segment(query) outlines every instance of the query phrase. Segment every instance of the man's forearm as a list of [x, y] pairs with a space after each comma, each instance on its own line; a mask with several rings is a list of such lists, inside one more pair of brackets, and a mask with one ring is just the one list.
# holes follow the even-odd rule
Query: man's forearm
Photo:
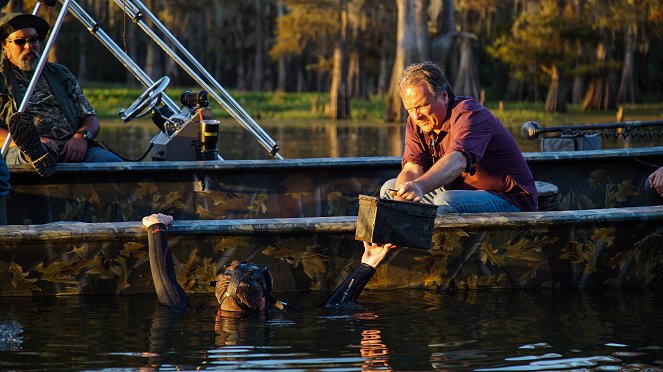
[[95, 115], [86, 115], [81, 121], [80, 126], [77, 131], [79, 131], [86, 130], [90, 132], [96, 137], [100, 129], [100, 125], [98, 119]]
[[441, 187], [445, 186], [454, 180], [462, 173], [466, 166], [467, 160], [462, 153], [455, 151], [444, 156], [439, 160], [433, 164], [431, 168], [413, 181], [416, 182], [424, 194]]
[[424, 174], [423, 168], [416, 164], [408, 162], [406, 163], [401, 171], [396, 178], [396, 182], [395, 186], [397, 189], [406, 182], [415, 180]]

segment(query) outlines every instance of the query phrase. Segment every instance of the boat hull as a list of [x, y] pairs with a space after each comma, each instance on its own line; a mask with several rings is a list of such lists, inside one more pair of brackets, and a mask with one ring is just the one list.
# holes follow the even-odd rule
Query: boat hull
[[[252, 260], [269, 266], [275, 277], [276, 289], [332, 291], [352, 269], [362, 254], [361, 244], [354, 239], [359, 194], [377, 195], [380, 184], [398, 173], [401, 160], [394, 158], [301, 159], [277, 161], [166, 162], [59, 165], [56, 175], [45, 180], [26, 167], [12, 167], [12, 191], [8, 201], [10, 226], [0, 228], [0, 295], [125, 294], [153, 292], [147, 257], [146, 234], [138, 221], [145, 215], [155, 212], [172, 213], [176, 220], [170, 230], [170, 243], [177, 261], [178, 279], [189, 293], [211, 293], [209, 283], [223, 265], [233, 260]], [[663, 159], [663, 146], [657, 148], [524, 154], [537, 180], [553, 183], [559, 188], [558, 211], [540, 212], [448, 215], [437, 217], [432, 250], [399, 247], [378, 270], [368, 287], [379, 289], [404, 288], [450, 289], [500, 288], [661, 286], [663, 209], [657, 206], [649, 207], [643, 191], [644, 180]]]
[[[169, 213], [179, 220], [314, 217], [357, 215], [359, 194], [377, 196], [381, 183], [396, 176], [400, 168], [400, 159], [396, 157], [356, 158], [182, 162], [100, 163], [94, 164], [59, 164], [57, 174], [48, 178], [39, 177], [29, 166], [10, 166], [12, 190], [8, 202], [9, 224], [39, 224], [57, 221], [108, 222], [133, 221], [153, 212]], [[559, 209], [590, 209], [648, 205], [641, 190], [645, 177], [653, 171], [653, 164], [663, 164], [663, 147], [548, 153], [524, 153], [536, 180], [554, 183], [559, 188]]]
[[[390, 253], [367, 287], [374, 289], [414, 288], [442, 290], [569, 287], [660, 287], [663, 283], [663, 206], [543, 212], [439, 215], [436, 220], [432, 249], [427, 250], [401, 247]], [[331, 291], [348, 275], [362, 254], [361, 242], [354, 240], [356, 216], [306, 218], [175, 221], [169, 230], [169, 243], [175, 257], [177, 278], [188, 293], [213, 293], [209, 284], [223, 265], [234, 260], [248, 260], [267, 265], [274, 276], [275, 288], [282, 291]], [[0, 227], [0, 265], [5, 273], [0, 281], [0, 296], [16, 296], [153, 293], [147, 251], [146, 231], [139, 222], [83, 223], [59, 222], [41, 225]]]

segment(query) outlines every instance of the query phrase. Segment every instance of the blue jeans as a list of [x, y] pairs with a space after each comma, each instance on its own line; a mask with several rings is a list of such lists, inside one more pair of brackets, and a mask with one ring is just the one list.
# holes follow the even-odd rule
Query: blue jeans
[[[471, 213], [494, 212], [520, 212], [521, 210], [515, 206], [501, 198], [487, 191], [479, 190], [445, 190], [441, 188], [430, 192], [423, 197], [423, 201], [431, 204], [438, 205], [437, 214], [450, 213]], [[387, 189], [395, 189], [396, 179], [391, 179], [384, 183], [379, 194], [383, 197], [392, 198]]]
[[[81, 162], [87, 163], [92, 162], [119, 162], [124, 161], [113, 153], [99, 146], [100, 145], [90, 144], [87, 149], [85, 157]], [[7, 164], [27, 164], [28, 162], [20, 155], [20, 151], [17, 146], [8, 151], [6, 156], [6, 160]]]
[[649, 185], [648, 177], [645, 177], [644, 181], [643, 190], [646, 199], [647, 205], [655, 206], [656, 205], [663, 205], [663, 196], [658, 194], [658, 192]]
[[113, 153], [97, 145], [93, 146], [88, 146], [85, 158], [82, 162], [119, 162], [124, 161]]

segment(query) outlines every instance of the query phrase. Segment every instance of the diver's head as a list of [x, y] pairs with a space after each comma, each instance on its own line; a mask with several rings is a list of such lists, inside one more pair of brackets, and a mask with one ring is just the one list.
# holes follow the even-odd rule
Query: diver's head
[[244, 261], [233, 261], [231, 264], [226, 266], [225, 271], [218, 276], [216, 282], [215, 294], [220, 306], [221, 310], [225, 311], [249, 313], [250, 312], [263, 312], [267, 306], [271, 305], [275, 300], [271, 297], [272, 283], [272, 279], [271, 275], [265, 266], [259, 265]]

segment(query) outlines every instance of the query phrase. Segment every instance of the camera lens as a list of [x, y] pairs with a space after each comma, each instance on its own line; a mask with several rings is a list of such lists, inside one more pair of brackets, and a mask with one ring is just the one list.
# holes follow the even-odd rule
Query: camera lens
[[201, 107], [207, 107], [208, 103], [207, 92], [204, 90], [195, 93], [191, 91], [187, 90], [182, 93], [180, 100], [182, 104], [190, 108], [198, 106]]

